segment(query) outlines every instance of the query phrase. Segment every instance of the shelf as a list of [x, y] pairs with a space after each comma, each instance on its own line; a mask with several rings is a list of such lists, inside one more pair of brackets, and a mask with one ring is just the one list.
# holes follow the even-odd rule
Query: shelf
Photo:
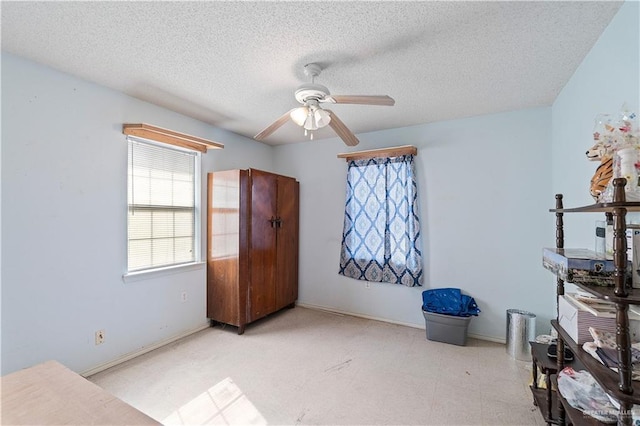
[[640, 202], [611, 202], [607, 203], [600, 203], [579, 207], [573, 208], [551, 209], [548, 211], [558, 213], [583, 213], [611, 212], [617, 208], [624, 208], [628, 211], [640, 211]]
[[633, 394], [629, 395], [619, 390], [619, 375], [615, 372], [601, 363], [588, 353], [578, 346], [558, 323], [557, 320], [552, 320], [551, 324], [558, 332], [564, 343], [582, 363], [587, 371], [591, 373], [594, 378], [606, 392], [618, 401], [623, 401], [635, 404], [640, 403], [640, 382], [636, 381], [631, 382]]
[[[544, 371], [550, 371], [552, 374], [557, 372], [557, 358], [552, 358], [547, 355], [549, 345], [535, 342], [530, 342], [532, 359], [536, 361], [537, 366]], [[565, 361], [564, 366], [568, 366], [574, 368], [575, 370], [585, 368], [576, 357], [571, 361]]]
[[[568, 420], [567, 424], [569, 423], [575, 426], [596, 426], [605, 425], [605, 423], [601, 422], [594, 418], [571, 406], [568, 402], [562, 395], [560, 392], [554, 392], [554, 396], [559, 403], [561, 403], [564, 408], [565, 414], [565, 420]], [[557, 378], [556, 374], [551, 376], [552, 385], [557, 389]]]
[[624, 208], [628, 211], [640, 211], [640, 202], [634, 201], [625, 202], [626, 198], [625, 187], [627, 181], [623, 178], [614, 178], [612, 181], [613, 187], [612, 202], [599, 203], [573, 208], [564, 208], [561, 194], [556, 194], [556, 208], [548, 210], [551, 212], [560, 213], [579, 213], [584, 212], [588, 213], [593, 212], [612, 212], [616, 209]]
[[628, 288], [629, 295], [625, 297], [616, 296], [615, 292], [615, 287], [605, 287], [593, 285], [573, 283], [567, 283], [572, 284], [600, 298], [616, 303], [624, 303], [628, 305], [640, 305], [640, 288]]
[[558, 410], [559, 404], [556, 391], [552, 391], [552, 399], [551, 403], [552, 407], [551, 413], [549, 413], [549, 408], [547, 404], [547, 389], [537, 388], [537, 389], [530, 386], [531, 391], [533, 395], [535, 404], [538, 408], [545, 422], [550, 423], [556, 424], [560, 424], [559, 419], [560, 415]]
[[554, 374], [557, 370], [557, 364], [556, 359], [550, 358], [547, 354], [549, 345], [535, 342], [530, 342], [532, 358], [532, 360], [536, 362], [537, 366], [544, 371], [550, 371]]
[[628, 296], [622, 297], [615, 295], [615, 287], [607, 287], [583, 284], [568, 282], [568, 283], [576, 286], [602, 299], [617, 303], [636, 305], [640, 305], [640, 289], [627, 288]]
[[[608, 286], [592, 285], [578, 282], [566, 281], [567, 284], [571, 284], [594, 295], [599, 298], [615, 303], [631, 305], [640, 305], [640, 288], [634, 288], [626, 287], [627, 296], [617, 296], [615, 293], [615, 286]], [[563, 278], [553, 271], [550, 271], [560, 279]]]

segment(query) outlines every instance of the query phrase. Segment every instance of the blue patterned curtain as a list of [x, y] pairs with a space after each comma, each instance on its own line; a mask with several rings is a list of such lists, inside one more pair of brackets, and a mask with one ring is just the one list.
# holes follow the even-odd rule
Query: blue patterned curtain
[[349, 161], [348, 168], [346, 203], [339, 273], [347, 277], [374, 282], [385, 282], [410, 286], [421, 286], [423, 279], [421, 241], [417, 200], [417, 191], [414, 162], [412, 154], [390, 158], [377, 158]]

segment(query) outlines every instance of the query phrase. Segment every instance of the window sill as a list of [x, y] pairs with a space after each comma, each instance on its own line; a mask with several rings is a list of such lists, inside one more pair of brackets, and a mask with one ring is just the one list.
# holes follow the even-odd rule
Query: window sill
[[204, 260], [203, 261], [195, 262], [186, 264], [159, 268], [141, 271], [137, 271], [123, 274], [122, 279], [126, 283], [149, 279], [173, 274], [202, 269], [205, 264]]

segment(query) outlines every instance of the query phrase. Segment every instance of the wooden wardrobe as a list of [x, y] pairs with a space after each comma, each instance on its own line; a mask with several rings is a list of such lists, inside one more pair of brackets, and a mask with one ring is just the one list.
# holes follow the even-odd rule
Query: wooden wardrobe
[[254, 169], [221, 171], [208, 174], [207, 291], [207, 317], [214, 322], [229, 324], [238, 327], [238, 334], [244, 333], [245, 325], [285, 307], [294, 307], [298, 294], [298, 239], [299, 217], [299, 183], [293, 178]]

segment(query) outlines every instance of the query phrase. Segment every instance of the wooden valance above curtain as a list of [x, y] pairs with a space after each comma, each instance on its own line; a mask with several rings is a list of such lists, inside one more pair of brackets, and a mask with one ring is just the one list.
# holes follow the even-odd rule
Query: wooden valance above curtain
[[205, 153], [209, 149], [224, 149], [224, 144], [212, 141], [194, 136], [142, 123], [137, 124], [125, 123], [123, 126], [123, 134], [134, 136], [154, 141], [186, 148]]
[[416, 146], [407, 145], [403, 146], [393, 147], [362, 151], [358, 151], [346, 153], [342, 153], [337, 155], [338, 158], [343, 158], [347, 161], [380, 157], [394, 157], [406, 155], [417, 155], [417, 150]]

